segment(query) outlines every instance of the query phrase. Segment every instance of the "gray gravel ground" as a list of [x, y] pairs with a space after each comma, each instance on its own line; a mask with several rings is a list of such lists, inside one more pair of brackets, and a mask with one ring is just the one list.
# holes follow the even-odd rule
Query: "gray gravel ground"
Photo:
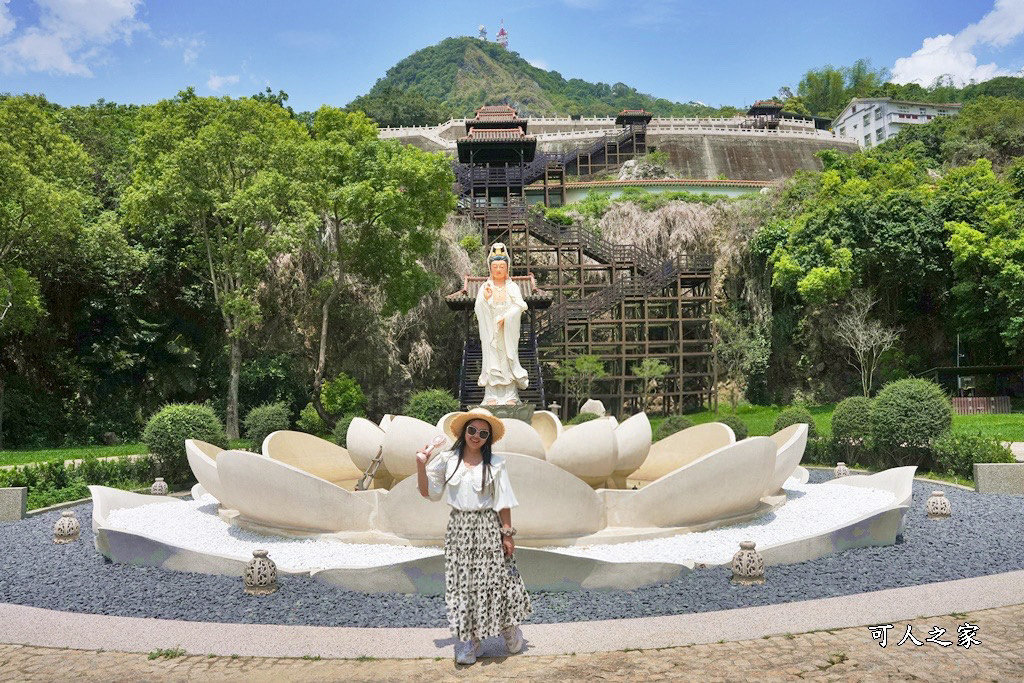
[[[852, 550], [805, 563], [768, 568], [764, 586], [736, 587], [729, 582], [730, 571], [720, 568], [701, 570], [672, 583], [635, 590], [532, 594], [534, 613], [531, 624], [691, 613], [829, 597], [971, 577], [1024, 569], [1024, 496], [981, 495], [951, 487], [915, 481], [913, 501], [903, 542], [893, 546]], [[59, 511], [0, 526], [0, 601], [66, 611], [198, 621], [372, 627], [444, 627], [446, 623], [443, 598], [392, 594], [367, 595], [321, 585], [306, 577], [283, 577], [280, 590], [271, 596], [253, 597], [243, 593], [241, 579], [106, 563], [93, 546], [90, 504], [75, 508], [84, 532], [75, 544], [54, 545], [50, 536]], [[926, 497], [935, 489], [943, 489], [953, 505], [954, 518], [941, 522], [928, 520], [923, 510]], [[832, 476], [828, 471], [812, 470], [811, 481], [817, 483]]]

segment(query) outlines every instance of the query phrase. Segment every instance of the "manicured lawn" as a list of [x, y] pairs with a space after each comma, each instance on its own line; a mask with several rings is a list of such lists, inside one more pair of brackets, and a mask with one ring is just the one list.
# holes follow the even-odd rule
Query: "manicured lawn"
[[[1024, 413], [998, 414], [954, 415], [953, 429], [957, 431], [976, 432], [1005, 441], [1024, 441]], [[764, 406], [740, 405], [735, 413], [747, 426], [751, 436], [772, 434], [775, 419], [786, 406]], [[817, 406], [808, 408], [814, 418], [820, 436], [830, 436], [832, 417], [836, 404], [824, 404]], [[726, 415], [733, 414], [730, 406], [720, 406], [719, 413], [707, 410], [689, 414], [685, 416], [696, 424], [715, 421]], [[651, 420], [654, 430], [664, 417], [656, 417]]]
[[113, 446], [95, 446], [75, 447], [56, 449], [46, 449], [30, 450], [26, 449], [0, 451], [0, 465], [13, 465], [38, 462], [59, 461], [78, 459], [90, 457], [107, 457], [144, 454], [148, 451], [143, 443], [130, 443]]

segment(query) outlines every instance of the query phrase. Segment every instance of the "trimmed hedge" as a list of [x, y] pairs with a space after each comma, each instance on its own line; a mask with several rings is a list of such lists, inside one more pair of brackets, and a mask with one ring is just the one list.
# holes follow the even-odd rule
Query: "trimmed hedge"
[[591, 412], [582, 412], [569, 420], [566, 424], [571, 425], [575, 425], [590, 421], [599, 418], [598, 414]]
[[172, 486], [180, 486], [194, 479], [186, 457], [184, 443], [185, 439], [197, 439], [225, 448], [228, 444], [221, 421], [210, 406], [195, 404], [169, 404], [152, 416], [149, 420], [143, 433], [143, 441], [154, 458], [157, 466], [157, 476], [161, 476]]
[[250, 410], [243, 423], [245, 438], [251, 442], [254, 451], [258, 451], [266, 437], [273, 432], [286, 430], [290, 429], [290, 412], [288, 406], [282, 402], [264, 404]]
[[930, 448], [941, 435], [949, 431], [952, 423], [952, 408], [950, 400], [940, 386], [928, 380], [911, 378], [892, 382], [884, 386], [871, 404], [871, 436], [873, 444], [883, 458], [895, 466], [910, 465], [927, 466], [930, 462]]
[[934, 441], [932, 449], [936, 467], [942, 471], [954, 475], [967, 478], [973, 478], [973, 464], [978, 463], [1014, 463], [1015, 459], [1011, 451], [1000, 443], [998, 439], [984, 436], [979, 433], [947, 432]]
[[654, 435], [654, 441], [659, 441], [677, 432], [694, 426], [691, 420], [681, 415], [671, 415], [659, 425]]
[[777, 416], [772, 431], [777, 432], [794, 424], [803, 423], [808, 424], [808, 439], [816, 438], [818, 436], [816, 423], [813, 417], [806, 408], [799, 406], [792, 406], [784, 410]]
[[402, 409], [402, 415], [419, 419], [430, 424], [436, 424], [445, 415], [451, 412], [459, 411], [460, 407], [459, 401], [446, 389], [431, 389], [418, 392], [412, 395]]
[[67, 465], [60, 461], [23, 465], [10, 470], [0, 470], [0, 487], [28, 487], [28, 509], [34, 509], [89, 497], [87, 486], [91, 484], [131, 490], [151, 485], [157, 468], [152, 456], [123, 457], [107, 460], [101, 460], [95, 456], [90, 456], [80, 463]]
[[832, 419], [832, 436], [839, 443], [857, 444], [862, 443], [870, 437], [872, 425], [871, 418], [871, 400], [860, 395], [843, 399], [835, 408]]
[[347, 447], [347, 432], [352, 421], [357, 415], [347, 415], [342, 417], [337, 422], [333, 434], [335, 443], [340, 446]]
[[740, 441], [747, 438], [749, 434], [748, 426], [736, 415], [726, 415], [719, 418], [717, 421], [727, 425], [734, 431], [736, 441]]

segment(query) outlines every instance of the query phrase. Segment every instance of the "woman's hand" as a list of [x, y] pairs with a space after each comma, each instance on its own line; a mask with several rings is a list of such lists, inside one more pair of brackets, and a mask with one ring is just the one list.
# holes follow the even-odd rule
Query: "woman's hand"
[[502, 536], [502, 545], [505, 556], [510, 556], [514, 553], [515, 549], [515, 544], [512, 536]]
[[429, 459], [432, 448], [432, 444], [428, 444], [416, 453], [416, 458], [418, 462], [425, 465]]
[[484, 285], [484, 289], [483, 293], [484, 299], [489, 301], [492, 295], [492, 290], [489, 282]]

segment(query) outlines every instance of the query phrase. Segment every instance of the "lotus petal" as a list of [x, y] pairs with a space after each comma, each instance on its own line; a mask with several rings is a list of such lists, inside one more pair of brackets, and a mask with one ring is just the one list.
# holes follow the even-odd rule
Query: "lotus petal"
[[504, 437], [494, 445], [494, 449], [499, 449], [503, 452], [517, 453], [544, 460], [547, 453], [541, 437], [531, 425], [521, 420], [502, 418], [501, 421], [505, 427]]
[[735, 436], [731, 428], [721, 423], [706, 423], [679, 431], [661, 440], [654, 442], [646, 459], [641, 467], [629, 477], [641, 481], [653, 481], [726, 445], [735, 443]]
[[[604, 525], [604, 507], [601, 497], [580, 479], [540, 459], [515, 453], [499, 452], [506, 460], [513, 490], [520, 504], [514, 511], [514, 524], [518, 531], [517, 539], [573, 538], [598, 532]], [[419, 493], [416, 479], [411, 477], [396, 485], [379, 503], [379, 523], [382, 529], [407, 539], [440, 541], [443, 537], [449, 513], [448, 505], [421, 497]]]
[[[385, 433], [375, 424], [363, 418], [357, 417], [351, 421], [346, 434], [346, 441], [348, 453], [355, 467], [365, 472], [382, 447]], [[386, 467], [382, 465], [378, 472], [383, 476], [387, 475]]]
[[283, 430], [274, 432], [266, 437], [262, 446], [263, 455], [290, 465], [342, 487], [351, 488], [362, 475], [364, 471], [356, 467], [346, 449], [316, 436], [301, 432]]
[[395, 415], [388, 414], [384, 414], [378, 424], [378, 425], [381, 430], [385, 432], [387, 431]]
[[781, 489], [784, 482], [794, 473], [800, 462], [804, 453], [808, 436], [808, 425], [803, 423], [797, 423], [781, 430], [770, 437], [775, 444], [777, 450], [775, 471], [763, 495], [772, 495]]
[[615, 431], [615, 437], [617, 444], [617, 462], [613, 473], [613, 477], [624, 478], [639, 468], [645, 461], [651, 449], [652, 443], [652, 429], [646, 413], [640, 412], [619, 424]]
[[226, 451], [218, 457], [218, 469], [225, 492], [243, 518], [269, 527], [320, 532], [332, 532], [369, 529], [373, 506], [366, 500], [327, 481], [282, 462], [244, 451]]
[[531, 424], [536, 432], [540, 435], [545, 451], [549, 449], [558, 437], [563, 431], [563, 426], [557, 414], [551, 411], [536, 411], [533, 415]]
[[197, 440], [187, 439], [184, 444], [188, 463], [198, 483], [211, 495], [226, 507], [230, 507], [225, 500], [224, 491], [221, 485], [216, 459], [223, 450], [211, 444]]
[[[383, 440], [383, 464], [396, 482], [416, 473], [416, 463], [415, 454], [436, 436], [443, 434], [437, 427], [416, 418], [405, 416], [394, 416]], [[446, 445], [450, 448], [450, 441], [446, 436]]]
[[598, 419], [576, 425], [571, 429], [564, 431], [547, 452], [547, 461], [576, 476], [593, 486], [603, 486], [614, 470], [617, 459], [617, 446], [613, 428], [610, 422], [604, 419]]
[[662, 477], [627, 496], [609, 498], [608, 526], [657, 527], [689, 527], [750, 513], [758, 507], [764, 490], [774, 471], [776, 448], [768, 437], [753, 437], [740, 442], [724, 446]]

